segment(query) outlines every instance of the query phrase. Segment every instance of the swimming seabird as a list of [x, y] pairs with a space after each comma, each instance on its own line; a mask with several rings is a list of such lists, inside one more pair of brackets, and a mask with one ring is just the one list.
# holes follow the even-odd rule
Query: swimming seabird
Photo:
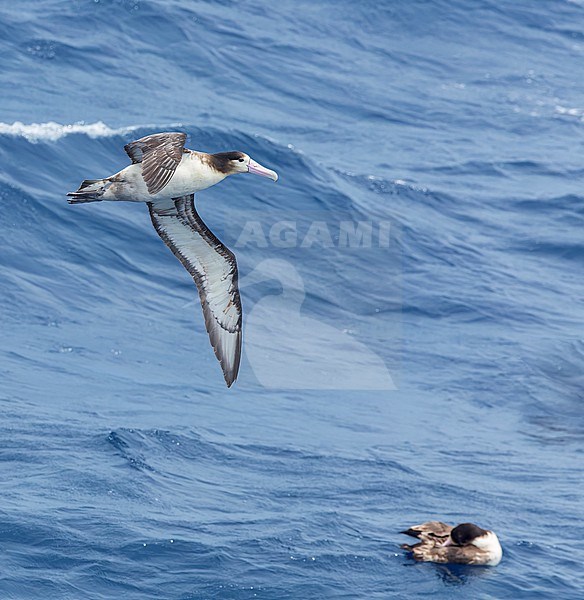
[[463, 523], [454, 527], [438, 521], [431, 521], [411, 527], [401, 533], [417, 538], [421, 541], [413, 545], [403, 544], [401, 548], [411, 552], [415, 560], [426, 562], [445, 563], [455, 563], [473, 565], [496, 566], [502, 558], [502, 550], [499, 540], [493, 531], [485, 530], [472, 523]]
[[238, 273], [235, 255], [211, 232], [195, 210], [194, 194], [221, 181], [230, 175], [249, 172], [278, 181], [277, 173], [260, 165], [243, 152], [226, 152], [211, 154], [185, 149], [186, 133], [170, 132], [150, 135], [128, 144], [124, 148], [133, 163], [114, 175], [103, 179], [83, 181], [77, 191], [68, 194], [70, 204], [104, 201], [146, 202], [155, 229], [164, 242], [192, 276], [197, 286], [210, 340], [222, 368], [226, 383], [229, 388], [237, 377], [240, 363], [242, 336], [242, 310], [238, 284]]

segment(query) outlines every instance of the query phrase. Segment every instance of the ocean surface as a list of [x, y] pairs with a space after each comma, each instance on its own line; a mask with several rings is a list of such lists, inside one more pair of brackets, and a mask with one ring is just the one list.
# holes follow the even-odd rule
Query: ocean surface
[[[582, 598], [584, 318], [584, 2], [560, 0], [216, 1], [175, 0], [0, 1], [0, 598], [4, 599], [189, 599]], [[68, 205], [65, 198], [83, 179], [108, 176], [128, 164], [123, 145], [146, 134], [168, 130], [188, 133], [188, 147], [211, 152], [240, 149], [280, 174], [279, 182], [239, 174], [198, 196], [197, 208], [208, 225], [238, 255], [245, 318], [244, 356], [238, 382], [227, 390], [207, 337], [194, 283], [154, 232], [145, 205], [127, 203]], [[471, 521], [498, 532], [505, 553], [496, 568], [416, 564], [399, 549], [401, 528], [433, 518], [453, 523]]]

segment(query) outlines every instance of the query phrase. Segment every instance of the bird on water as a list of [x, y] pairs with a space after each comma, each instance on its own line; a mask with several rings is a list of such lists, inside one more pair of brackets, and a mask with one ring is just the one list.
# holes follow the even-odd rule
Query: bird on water
[[438, 521], [431, 521], [422, 524], [413, 526], [399, 533], [402, 533], [416, 538], [420, 541], [414, 545], [402, 544], [401, 548], [410, 552], [415, 560], [424, 562], [447, 563], [454, 563], [472, 565], [495, 566], [502, 560], [502, 550], [499, 540], [493, 531], [485, 530], [472, 523], [463, 523], [454, 527]]
[[68, 194], [70, 205], [99, 201], [116, 201], [147, 202], [152, 223], [157, 233], [194, 279], [200, 297], [207, 331], [228, 387], [236, 380], [240, 364], [242, 340], [242, 310], [238, 284], [238, 270], [235, 256], [212, 232], [197, 213], [194, 202], [194, 194], [218, 183], [228, 176], [238, 173], [252, 173], [278, 181], [277, 173], [261, 165], [242, 152], [224, 152], [212, 154], [185, 149], [186, 133], [171, 132], [148, 135], [123, 147], [133, 163], [116, 174], [102, 179], [83, 181], [77, 191]]

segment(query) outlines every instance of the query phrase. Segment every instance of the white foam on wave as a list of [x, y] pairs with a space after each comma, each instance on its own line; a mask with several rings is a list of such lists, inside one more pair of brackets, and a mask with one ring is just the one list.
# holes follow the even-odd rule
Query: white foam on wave
[[100, 121], [93, 123], [88, 123], [80, 122], [72, 124], [61, 124], [53, 122], [25, 124], [18, 121], [11, 124], [0, 122], [0, 135], [9, 135], [17, 137], [23, 137], [30, 142], [35, 143], [39, 141], [55, 141], [67, 135], [78, 133], [84, 134], [92, 138], [107, 137], [123, 134], [136, 130], [139, 126], [132, 126], [115, 129], [108, 126], [104, 123]]
[[556, 105], [555, 107], [555, 111], [557, 114], [564, 115], [572, 117], [576, 117], [583, 121], [584, 121], [584, 109], [578, 108], [572, 108]]

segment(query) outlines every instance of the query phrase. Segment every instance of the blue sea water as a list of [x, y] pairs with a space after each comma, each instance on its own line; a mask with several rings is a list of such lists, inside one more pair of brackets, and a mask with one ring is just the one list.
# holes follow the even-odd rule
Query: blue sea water
[[[550, 0], [251, 1], [143, 0], [1, 1], [0, 6], [0, 430], [0, 597], [7, 598], [339, 599], [344, 598], [582, 598], [583, 323], [584, 1]], [[64, 197], [84, 179], [109, 175], [128, 163], [121, 147], [142, 135], [165, 130], [186, 131], [191, 148], [214, 152], [239, 148], [280, 173], [279, 183], [240, 175], [200, 194], [197, 206], [206, 222], [237, 253], [242, 279], [262, 271], [262, 280], [242, 285], [247, 341], [239, 381], [228, 391], [206, 336], [193, 282], [152, 230], [145, 206], [127, 204], [68, 206]], [[415, 564], [399, 550], [401, 528], [430, 518], [476, 522], [499, 533], [504, 559], [496, 569]], [[355, 248], [341, 244], [340, 223], [373, 224], [373, 242]], [[382, 363], [398, 390], [367, 388]], [[287, 246], [271, 239], [272, 226], [283, 223], [297, 236]], [[341, 379], [363, 357], [367, 357], [357, 386]], [[387, 245], [377, 239], [381, 226], [391, 231]], [[317, 386], [308, 375], [325, 374]]]

